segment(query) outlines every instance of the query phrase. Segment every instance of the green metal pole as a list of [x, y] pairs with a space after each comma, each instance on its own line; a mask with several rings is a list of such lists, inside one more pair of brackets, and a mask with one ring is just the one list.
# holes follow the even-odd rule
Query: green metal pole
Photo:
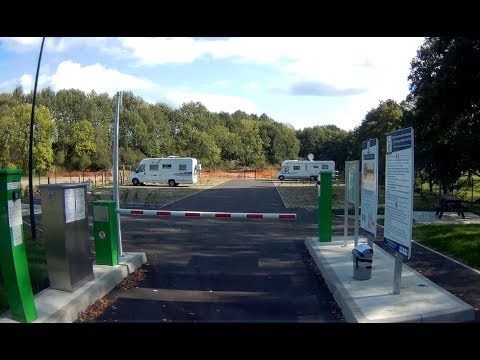
[[94, 239], [95, 243], [96, 261], [96, 265], [108, 265], [113, 266], [119, 264], [118, 243], [117, 221], [118, 217], [115, 210], [115, 201], [105, 200], [99, 200], [93, 202]]
[[21, 181], [22, 169], [0, 169], [0, 266], [11, 314], [13, 319], [22, 322], [32, 322], [38, 318], [32, 290], [26, 254], [26, 250], [23, 235], [23, 222], [21, 204]]
[[318, 242], [331, 242], [332, 238], [332, 176], [333, 172], [320, 172], [320, 181], [318, 184]]

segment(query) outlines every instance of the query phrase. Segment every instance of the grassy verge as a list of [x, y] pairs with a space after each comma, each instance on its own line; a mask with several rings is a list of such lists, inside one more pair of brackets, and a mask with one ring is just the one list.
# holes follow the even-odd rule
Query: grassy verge
[[475, 268], [480, 269], [480, 226], [473, 224], [419, 224], [413, 226], [413, 239], [442, 253], [458, 260]]

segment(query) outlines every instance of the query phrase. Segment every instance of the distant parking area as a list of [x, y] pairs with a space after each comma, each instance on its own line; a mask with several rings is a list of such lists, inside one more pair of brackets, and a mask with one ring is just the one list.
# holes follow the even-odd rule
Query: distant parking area
[[[317, 208], [318, 204], [318, 198], [317, 181], [298, 181], [284, 180], [286, 181], [272, 180], [286, 208], [303, 208], [309, 210], [313, 210]], [[333, 184], [333, 191], [332, 208], [343, 208], [344, 186], [339, 184]]]
[[[163, 185], [156, 185], [134, 186], [133, 185], [119, 186], [120, 207], [127, 207], [158, 208], [188, 197], [192, 195], [228, 181], [231, 179], [223, 179], [209, 178], [192, 185], [180, 185], [176, 187], [169, 187], [167, 184]], [[90, 206], [95, 200], [111, 200], [113, 196], [113, 187], [107, 188], [100, 188], [89, 191], [88, 201]]]

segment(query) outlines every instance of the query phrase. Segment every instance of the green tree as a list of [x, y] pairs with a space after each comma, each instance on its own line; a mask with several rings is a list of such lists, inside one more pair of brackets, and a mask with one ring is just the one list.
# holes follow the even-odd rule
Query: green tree
[[181, 155], [198, 158], [204, 166], [209, 167], [218, 164], [220, 161], [220, 156], [221, 150], [217, 145], [213, 136], [205, 132], [197, 130], [188, 124], [184, 124], [180, 131], [180, 142], [186, 145]]
[[295, 130], [291, 127], [276, 122], [268, 117], [263, 113], [259, 120], [260, 134], [262, 141], [263, 150], [267, 161], [271, 164], [280, 164], [283, 160], [290, 159], [295, 159], [298, 157], [298, 153], [300, 149], [300, 142], [297, 137]]
[[242, 140], [242, 147], [239, 152], [239, 159], [240, 165], [251, 166], [263, 166], [266, 162], [265, 156], [263, 152], [262, 140], [260, 136], [258, 121], [256, 122], [247, 118], [248, 119], [240, 119], [233, 132]]
[[377, 138], [379, 142], [379, 183], [384, 184], [385, 168], [386, 134], [392, 132], [401, 128], [403, 124], [404, 115], [403, 117], [404, 110], [402, 106], [393, 100], [390, 99], [385, 101], [380, 101], [380, 103], [377, 107], [372, 109], [366, 114], [365, 118], [359, 126], [354, 129], [354, 148], [358, 154], [358, 158], [360, 158], [362, 146], [362, 142], [373, 138]]
[[434, 37], [426, 39], [418, 51], [416, 57], [412, 60], [409, 78], [410, 84], [410, 91], [409, 100], [413, 105], [413, 122], [416, 133], [416, 156], [431, 179], [442, 186], [444, 192], [463, 174], [472, 172], [478, 174], [480, 167], [480, 161], [474, 151], [465, 151], [465, 149], [474, 149], [478, 141], [480, 129], [480, 91], [478, 85], [480, 78], [480, 39], [449, 37]]
[[68, 145], [68, 152], [69, 158], [67, 163], [70, 169], [79, 169], [84, 170], [88, 168], [92, 162], [92, 157], [96, 149], [94, 128], [91, 122], [87, 120], [81, 120], [72, 125], [68, 134], [70, 141]]
[[323, 126], [316, 126], [312, 128], [307, 128], [297, 131], [297, 135], [301, 142], [300, 151], [300, 156], [305, 159], [307, 159], [309, 153], [313, 154], [315, 160], [331, 160], [335, 161], [335, 168], [342, 171], [344, 167], [344, 162], [349, 158], [349, 134], [346, 130], [341, 129], [334, 125], [325, 125]]
[[[31, 113], [31, 104], [14, 105], [9, 111], [5, 110], [0, 118], [0, 125], [4, 130], [0, 135], [0, 167], [21, 167], [25, 172], [28, 170], [29, 154], [28, 152], [29, 144]], [[52, 140], [55, 127], [51, 117], [50, 111], [45, 106], [39, 106], [36, 111], [35, 122], [33, 157], [34, 159], [33, 170], [37, 172], [42, 172], [50, 168], [53, 162]]]

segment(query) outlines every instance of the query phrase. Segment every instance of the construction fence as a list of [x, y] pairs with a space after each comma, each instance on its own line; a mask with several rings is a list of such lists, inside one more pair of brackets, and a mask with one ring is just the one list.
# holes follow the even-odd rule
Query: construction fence
[[[66, 183], [78, 183], [89, 182], [89, 188], [103, 188], [113, 186], [113, 170], [107, 170], [94, 172], [88, 171], [51, 171], [42, 176], [33, 176], [34, 195], [39, 195], [39, 185], [47, 184]], [[199, 175], [199, 179], [218, 178], [261, 179], [272, 179], [279, 170], [275, 168], [269, 169], [237, 169], [233, 170], [211, 169], [202, 171]], [[128, 178], [133, 168], [131, 165], [119, 166], [118, 179], [120, 185], [129, 185]], [[29, 195], [29, 180], [27, 176], [24, 176], [21, 183], [24, 197]]]

